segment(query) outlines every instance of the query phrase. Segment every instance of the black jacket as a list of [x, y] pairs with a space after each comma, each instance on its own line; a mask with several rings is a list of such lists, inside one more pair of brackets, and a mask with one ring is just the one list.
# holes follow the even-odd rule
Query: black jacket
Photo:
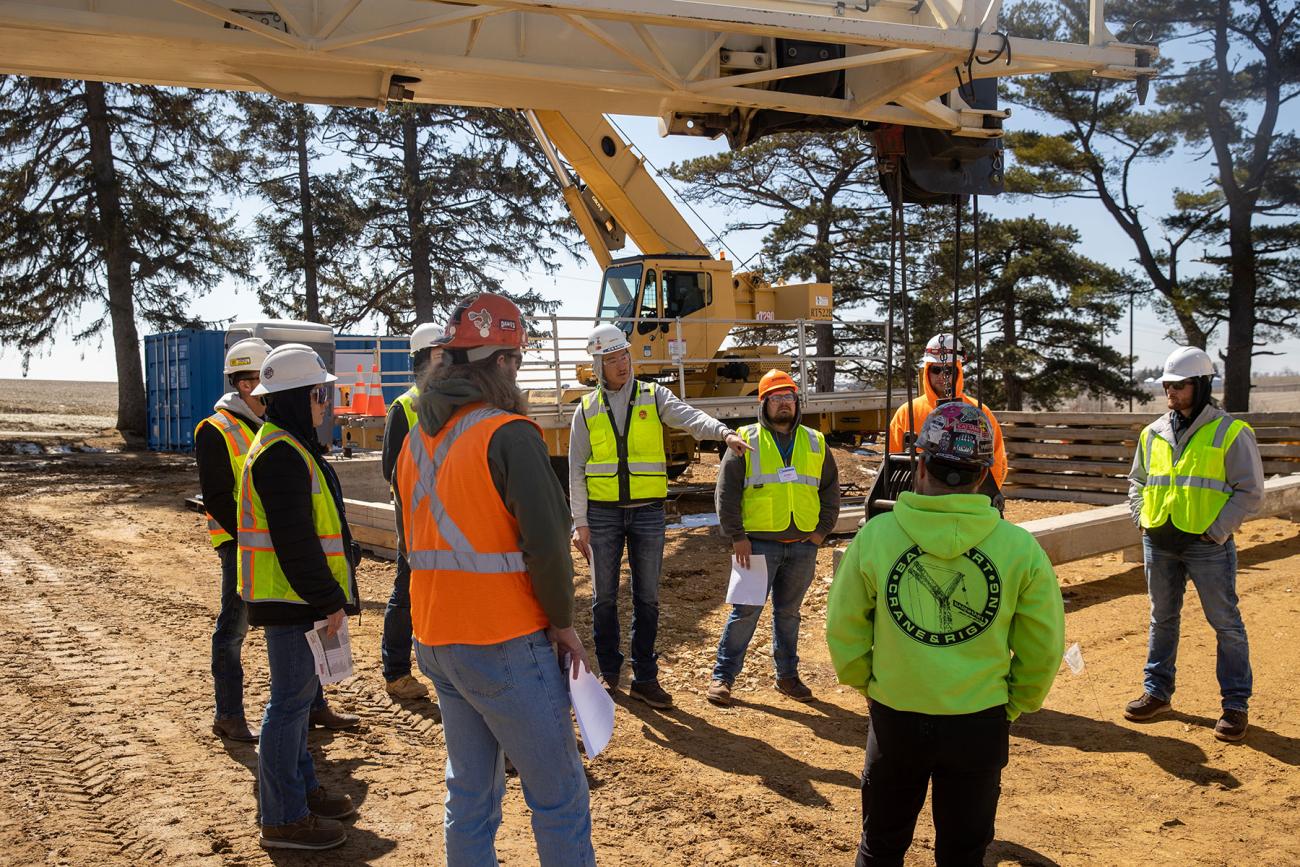
[[[273, 546], [290, 585], [308, 605], [280, 602], [255, 602], [248, 605], [250, 626], [298, 624], [309, 625], [341, 609], [351, 616], [360, 612], [354, 569], [350, 569], [352, 603], [346, 603], [344, 594], [332, 574], [315, 529], [312, 512], [309, 472], [299, 453], [289, 443], [279, 442], [268, 447], [258, 458], [252, 469], [252, 479], [264, 507]], [[351, 538], [345, 514], [341, 486], [333, 469], [326, 461], [316, 458], [317, 469], [327, 484], [341, 516], [345, 552], [352, 552]]]
[[[200, 485], [205, 509], [233, 539], [220, 547], [233, 546], [238, 524], [237, 505], [234, 497], [239, 483], [231, 469], [228, 447], [224, 435], [210, 424], [203, 424], [195, 436], [195, 456], [198, 466]], [[241, 413], [241, 418], [255, 434], [262, 424]]]

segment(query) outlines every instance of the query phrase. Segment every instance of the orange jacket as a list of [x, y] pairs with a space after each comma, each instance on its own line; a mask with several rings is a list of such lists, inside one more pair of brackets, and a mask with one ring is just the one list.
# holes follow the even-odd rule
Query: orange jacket
[[411, 573], [410, 594], [413, 635], [428, 646], [455, 644], [489, 645], [503, 642], [549, 627], [549, 621], [535, 595], [522, 553], [518, 523], [497, 494], [486, 457], [493, 434], [505, 424], [527, 417], [502, 411], [483, 403], [469, 403], [459, 408], [433, 437], [417, 424], [408, 436], [396, 463], [395, 480], [401, 503], [404, 536]]
[[[928, 373], [931, 365], [928, 361], [923, 366], [920, 374], [921, 394], [912, 400], [913, 433], [919, 433], [925, 419], [940, 403], [940, 397], [929, 384]], [[994, 460], [990, 473], [999, 488], [1003, 486], [1008, 470], [1005, 448], [1001, 428], [992, 410], [987, 406], [982, 406], [983, 410], [990, 423], [994, 440]], [[908, 430], [908, 408], [905, 403], [895, 413], [889, 427], [888, 449], [891, 454], [906, 451], [905, 434]], [[964, 393], [964, 378], [962, 364], [957, 362], [956, 392], [960, 399], [972, 405], [978, 405], [977, 401]]]

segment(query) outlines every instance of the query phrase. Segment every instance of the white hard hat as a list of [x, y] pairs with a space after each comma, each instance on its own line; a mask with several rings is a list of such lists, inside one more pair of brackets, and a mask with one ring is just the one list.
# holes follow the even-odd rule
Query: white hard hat
[[240, 340], [230, 346], [225, 355], [223, 373], [227, 375], [249, 372], [255, 373], [260, 371], [266, 357], [271, 351], [270, 345], [260, 338], [253, 337]]
[[964, 360], [964, 349], [960, 340], [950, 333], [943, 333], [934, 335], [926, 345], [922, 363], [939, 364], [951, 364], [955, 362]]
[[615, 324], [603, 324], [597, 326], [589, 335], [586, 349], [588, 353], [594, 357], [598, 357], [630, 348], [630, 344], [625, 333]]
[[1214, 367], [1212, 359], [1204, 350], [1194, 347], [1181, 347], [1170, 354], [1165, 363], [1163, 375], [1159, 378], [1161, 382], [1173, 382], [1185, 380], [1189, 378], [1214, 375]]
[[262, 366], [260, 385], [253, 390], [252, 395], [261, 395], [286, 391], [305, 386], [319, 385], [333, 382], [338, 378], [329, 373], [319, 355], [305, 344], [289, 343], [277, 347], [268, 354]]
[[410, 351], [412, 355], [422, 350], [432, 348], [443, 336], [443, 330], [441, 326], [431, 323], [422, 323], [415, 328], [410, 338]]

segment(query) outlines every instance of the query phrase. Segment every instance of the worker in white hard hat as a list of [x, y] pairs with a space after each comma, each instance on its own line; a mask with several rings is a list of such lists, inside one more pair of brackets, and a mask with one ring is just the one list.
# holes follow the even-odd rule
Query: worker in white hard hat
[[247, 611], [237, 587], [237, 560], [235, 539], [237, 531], [237, 486], [247, 452], [262, 423], [265, 407], [261, 398], [251, 394], [260, 382], [261, 364], [272, 348], [260, 338], [248, 338], [232, 344], [225, 354], [223, 372], [231, 389], [215, 403], [213, 414], [200, 421], [194, 432], [195, 453], [210, 542], [219, 557], [221, 568], [220, 609], [212, 636], [211, 663], [215, 697], [213, 733], [231, 741], [256, 742], [258, 734], [247, 725], [244, 706], [241, 654], [248, 627]]
[[1246, 737], [1252, 677], [1247, 636], [1239, 609], [1236, 588], [1237, 555], [1233, 534], [1259, 507], [1263, 493], [1263, 469], [1254, 433], [1248, 424], [1224, 412], [1212, 399], [1213, 362], [1204, 349], [1182, 346], [1168, 357], [1161, 378], [1169, 411], [1141, 432], [1130, 473], [1129, 505], [1135, 523], [1142, 530], [1145, 568], [1151, 605], [1148, 652], [1144, 672], [1143, 695], [1125, 706], [1126, 719], [1145, 722], [1171, 711], [1182, 604], [1188, 578], [1195, 585], [1205, 617], [1215, 631], [1222, 712], [1213, 732], [1218, 739], [1235, 743]]
[[[428, 696], [428, 687], [412, 675], [412, 629], [410, 607], [410, 570], [403, 541], [399, 533], [395, 583], [385, 610], [381, 643], [382, 668], [387, 692], [394, 697], [404, 699], [420, 699]], [[413, 385], [393, 402], [386, 421], [380, 469], [391, 486], [397, 460], [409, 432], [418, 424], [415, 402], [420, 393], [420, 384], [430, 369], [437, 367], [441, 360], [443, 350], [436, 344], [443, 336], [443, 329], [434, 323], [422, 323], [414, 329], [409, 342], [413, 379]]]
[[282, 344], [266, 356], [256, 394], [267, 401], [266, 419], [252, 443], [244, 463], [239, 491], [238, 566], [240, 594], [248, 605], [250, 625], [263, 627], [270, 675], [270, 697], [264, 713], [258, 757], [258, 792], [262, 845], [266, 848], [325, 849], [340, 845], [347, 837], [339, 820], [356, 812], [348, 795], [327, 791], [317, 780], [306, 739], [320, 682], [307, 635], [319, 621], [322, 642], [338, 638], [347, 616], [361, 611], [354, 570], [360, 551], [352, 544], [339, 481], [315, 433], [329, 411], [333, 380], [318, 354], [305, 344]]
[[[924, 421], [935, 408], [953, 399], [977, 406], [979, 401], [965, 393], [963, 367], [965, 353], [961, 340], [951, 333], [941, 333], [932, 337], [925, 347], [919, 375], [921, 393], [912, 401], [910, 414], [906, 403], [898, 408], [889, 424], [888, 451], [894, 454], [907, 452], [909, 439], [908, 432], [918, 434]], [[1000, 491], [1007, 474], [1007, 460], [1001, 429], [992, 410], [985, 404], [983, 410], [990, 423], [993, 435], [993, 463], [987, 478], [996, 486], [997, 492], [986, 480], [986, 488], [980, 492], [992, 494], [1000, 503]]]
[[585, 396], [572, 421], [569, 449], [569, 475], [574, 544], [593, 567], [593, 637], [602, 679], [611, 692], [618, 686], [623, 661], [617, 605], [621, 559], [626, 545], [631, 576], [633, 614], [631, 635], [632, 681], [629, 694], [656, 708], [672, 707], [672, 697], [660, 686], [655, 648], [658, 620], [658, 587], [665, 537], [664, 501], [668, 492], [664, 426], [691, 433], [697, 440], [720, 440], [738, 454], [752, 449], [738, 434], [721, 422], [692, 407], [661, 386], [634, 378], [627, 333], [615, 324], [601, 324], [590, 333], [587, 346], [597, 376], [598, 388]]

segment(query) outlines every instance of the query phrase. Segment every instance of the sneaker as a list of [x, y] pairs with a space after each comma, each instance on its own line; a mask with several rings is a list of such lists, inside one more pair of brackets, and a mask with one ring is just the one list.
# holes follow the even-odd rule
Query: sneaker
[[250, 729], [244, 717], [233, 717], [213, 720], [212, 733], [224, 739], [239, 742], [257, 742], [259, 738], [259, 733]]
[[312, 709], [309, 716], [309, 727], [322, 727], [329, 730], [342, 730], [356, 727], [360, 721], [360, 716], [353, 714], [335, 711], [332, 707], [328, 706]]
[[776, 687], [778, 691], [796, 701], [807, 703], [814, 700], [814, 696], [811, 690], [801, 680], [797, 674], [789, 678], [777, 678]]
[[308, 807], [312, 814], [322, 819], [338, 820], [351, 816], [356, 813], [356, 808], [349, 795], [344, 794], [332, 794], [327, 791], [324, 786], [319, 786], [313, 791], [308, 793], [306, 797]]
[[619, 672], [607, 673], [602, 672], [597, 678], [606, 691], [612, 693], [618, 688], [620, 681], [620, 676]]
[[264, 849], [278, 848], [308, 850], [322, 850], [336, 847], [346, 842], [347, 836], [343, 826], [340, 822], [309, 814], [297, 822], [278, 826], [262, 825], [259, 843]]
[[394, 680], [386, 681], [386, 691], [389, 695], [401, 699], [415, 699], [427, 697], [430, 692], [425, 685], [408, 673]]
[[673, 707], [673, 700], [670, 694], [663, 690], [657, 680], [642, 682], [633, 682], [629, 690], [630, 695], [657, 709], [667, 709]]
[[731, 685], [725, 681], [720, 679], [714, 679], [711, 683], [706, 694], [706, 699], [713, 704], [726, 707], [732, 705]]
[[1216, 724], [1214, 730], [1215, 737], [1221, 741], [1232, 742], [1238, 742], [1245, 738], [1248, 727], [1248, 712], [1244, 710], [1225, 709], [1221, 717]]
[[1146, 721], [1171, 711], [1172, 707], [1170, 702], [1161, 700], [1148, 693], [1144, 693], [1140, 698], [1130, 702], [1125, 706], [1124, 713], [1125, 718], [1132, 721]]

